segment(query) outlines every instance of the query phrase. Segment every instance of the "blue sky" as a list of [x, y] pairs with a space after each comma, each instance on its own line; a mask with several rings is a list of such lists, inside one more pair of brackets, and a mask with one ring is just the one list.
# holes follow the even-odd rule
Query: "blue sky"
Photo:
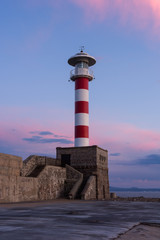
[[39, 154], [55, 156], [55, 148], [61, 146], [68, 147], [73, 146], [74, 124], [74, 83], [69, 82], [69, 73], [72, 67], [67, 64], [67, 59], [79, 51], [80, 46], [85, 46], [85, 51], [97, 59], [97, 64], [93, 67], [95, 78], [90, 84], [90, 144], [98, 145], [109, 151], [110, 184], [113, 186], [160, 187], [159, 171], [160, 167], [160, 114], [159, 110], [160, 94], [160, 30], [160, 0], [133, 0], [132, 2], [124, 0], [115, 1], [105, 0], [22, 0], [5, 0], [0, 3], [0, 110], [1, 114], [0, 123], [0, 152], [22, 156], [24, 160], [29, 154]]

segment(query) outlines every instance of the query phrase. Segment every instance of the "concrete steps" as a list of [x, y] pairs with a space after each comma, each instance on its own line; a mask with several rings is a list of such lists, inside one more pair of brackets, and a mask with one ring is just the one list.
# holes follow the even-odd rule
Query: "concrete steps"
[[27, 176], [29, 177], [35, 177], [36, 178], [45, 167], [45, 165], [40, 165], [36, 166], [30, 174], [30, 175]]

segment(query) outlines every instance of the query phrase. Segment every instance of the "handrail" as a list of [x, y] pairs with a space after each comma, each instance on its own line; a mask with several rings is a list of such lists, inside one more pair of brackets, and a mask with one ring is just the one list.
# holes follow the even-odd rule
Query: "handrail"
[[83, 174], [76, 182], [72, 188], [68, 195], [69, 197], [69, 199], [74, 199], [83, 181]]
[[81, 193], [81, 199], [86, 200], [87, 200], [87, 194], [92, 184], [92, 182], [96, 181], [95, 180], [95, 176], [91, 175], [88, 179], [84, 188], [82, 192]]

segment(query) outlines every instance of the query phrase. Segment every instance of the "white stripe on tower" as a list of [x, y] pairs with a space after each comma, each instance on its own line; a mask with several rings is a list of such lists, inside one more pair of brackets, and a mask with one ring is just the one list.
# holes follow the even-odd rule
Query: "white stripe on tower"
[[89, 146], [89, 139], [87, 138], [75, 138], [75, 147], [85, 146]]
[[75, 114], [75, 126], [81, 125], [88, 126], [89, 126], [89, 114], [83, 113], [79, 113]]
[[84, 89], [76, 89], [75, 92], [75, 101], [84, 101], [88, 102], [89, 100], [89, 94], [88, 90]]
[[75, 80], [75, 147], [88, 146], [89, 144], [89, 96], [88, 85], [89, 79], [85, 77], [80, 77], [76, 79]]

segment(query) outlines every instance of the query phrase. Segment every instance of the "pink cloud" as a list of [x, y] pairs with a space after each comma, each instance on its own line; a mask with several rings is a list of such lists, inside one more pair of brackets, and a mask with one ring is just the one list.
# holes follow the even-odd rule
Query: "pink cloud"
[[109, 164], [110, 182], [111, 186], [131, 187], [147, 187], [145, 188], [151, 187], [155, 188], [159, 186], [160, 186], [159, 170], [158, 165], [142, 165], [138, 163], [138, 161], [134, 163], [135, 162], [127, 163], [123, 164], [122, 162], [118, 163], [118, 161], [112, 164], [110, 164], [114, 161], [110, 159]]
[[134, 25], [138, 28], [146, 28], [149, 26], [151, 27], [153, 31], [157, 31], [160, 24], [160, 1], [158, 0], [130, 0], [132, 1], [126, 0], [69, 0], [73, 3], [77, 5], [83, 9], [85, 13], [86, 19], [89, 21], [97, 20], [102, 21], [106, 18], [112, 16], [110, 17], [118, 16], [118, 23], [119, 21], [123, 24], [130, 24]]
[[[120, 24], [124, 26], [131, 26], [142, 30], [145, 29], [151, 32], [151, 31], [159, 37], [160, 15], [160, 1], [158, 0], [97, 0], [66, 0], [65, 2], [62, 0], [28, 0], [26, 4], [29, 8], [46, 7], [50, 7], [51, 11], [54, 10], [50, 20], [49, 23], [39, 29], [35, 30], [35, 33], [30, 36], [27, 40], [26, 46], [30, 49], [34, 49], [40, 46], [50, 38], [54, 31], [54, 27], [57, 22], [67, 17], [69, 13], [66, 9], [67, 4], [73, 4], [77, 6], [82, 9], [85, 15], [85, 22], [90, 23], [94, 21], [99, 21], [101, 22], [109, 18], [117, 19], [117, 24], [121, 23]], [[56, 8], [59, 13], [60, 14], [56, 14], [56, 21], [55, 18], [55, 12]], [[63, 11], [63, 14], [60, 13]]]
[[91, 137], [90, 144], [94, 144], [99, 145], [109, 150], [109, 153], [121, 153], [121, 155], [117, 157], [117, 156], [113, 158], [118, 159], [122, 159], [127, 161], [132, 159], [132, 160], [138, 157], [139, 158], [142, 156], [152, 153], [155, 153], [160, 151], [160, 132], [155, 131], [151, 130], [138, 128], [138, 127], [130, 124], [120, 123], [114, 123], [104, 122], [106, 123], [99, 122], [101, 123], [91, 124], [90, 129], [90, 135]]
[[55, 9], [56, 8], [62, 9], [68, 3], [74, 4], [84, 10], [85, 16], [85, 21], [91, 22], [94, 21], [102, 21], [109, 17], [118, 17], [118, 24], [120, 21], [122, 25], [130, 24], [136, 26], [136, 28], [148, 28], [153, 30], [154, 32], [159, 33], [158, 28], [160, 25], [160, 0], [66, 0], [66, 3], [62, 0], [28, 0], [27, 3], [28, 7], [37, 7], [48, 6]]
[[[69, 141], [73, 140], [70, 134], [69, 127], [60, 124], [55, 127], [47, 125], [47, 127], [42, 124], [38, 122], [32, 121], [32, 123], [26, 123], [26, 121], [23, 121], [23, 125], [20, 121], [4, 122], [0, 121], [0, 152], [12, 154], [21, 156], [25, 158], [32, 154], [38, 154], [55, 155], [56, 146], [57, 147], [72, 146], [73, 144], [66, 144], [60, 141], [53, 142], [41, 143], [29, 141], [25, 141], [24, 139], [30, 139], [34, 136], [38, 136], [44, 139], [65, 139]], [[53, 132], [53, 135], [49, 135], [45, 136], [39, 134], [39, 132], [43, 132], [44, 131]]]

